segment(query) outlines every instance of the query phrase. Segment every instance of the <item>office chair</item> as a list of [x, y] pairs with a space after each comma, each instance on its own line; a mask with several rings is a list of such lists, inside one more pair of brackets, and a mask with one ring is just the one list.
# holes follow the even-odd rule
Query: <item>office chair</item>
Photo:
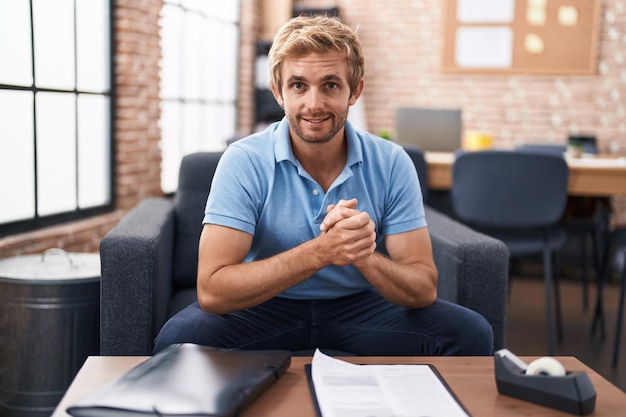
[[424, 153], [420, 148], [414, 145], [405, 143], [400, 143], [400, 144], [411, 159], [415, 167], [417, 172], [424, 203], [426, 205], [429, 201], [428, 169], [428, 168]]
[[517, 150], [528, 152], [548, 153], [556, 155], [564, 156], [567, 150], [567, 146], [565, 144], [561, 145], [562, 144], [536, 143], [531, 143], [527, 144], [523, 144], [517, 147]]
[[[611, 259], [610, 255], [615, 248], [626, 246], [626, 227], [621, 227], [612, 231], [608, 236], [604, 252], [602, 263], [602, 277], [597, 294], [596, 309], [593, 321], [592, 335], [598, 322], [602, 327], [602, 333], [604, 333], [603, 296], [604, 291], [608, 278], [609, 264]], [[621, 284], [616, 324], [615, 336], [612, 360], [612, 366], [616, 369], [619, 358], [621, 337], [621, 333], [623, 325], [624, 307], [626, 292], [626, 252], [624, 252], [624, 264], [622, 268], [620, 280]]]
[[[593, 269], [596, 277], [598, 289], [600, 285], [602, 244], [605, 240], [609, 221], [609, 212], [607, 204], [601, 198], [591, 197], [575, 197], [568, 197], [568, 202], [564, 218], [563, 225], [567, 234], [579, 237], [581, 254], [580, 258], [582, 275], [583, 293], [583, 310], [587, 311], [589, 307], [589, 270]], [[516, 149], [525, 152], [537, 152], [564, 156], [568, 145], [536, 143], [521, 145]], [[588, 137], [570, 136], [569, 140], [578, 140], [584, 137], [584, 153], [597, 154], [598, 150], [594, 139]], [[589, 254], [593, 263], [590, 269], [589, 260]], [[591, 246], [587, 247], [590, 239]]]
[[500, 240], [506, 244], [512, 257], [543, 254], [546, 307], [546, 317], [549, 355], [555, 354], [555, 342], [553, 330], [552, 291], [553, 281], [556, 300], [556, 316], [558, 333], [561, 338], [560, 300], [558, 292], [558, 274], [553, 278], [552, 258], [555, 257], [565, 240], [565, 233], [560, 224], [567, 203], [567, 185], [569, 174], [568, 166], [564, 158], [548, 154], [511, 151], [458, 152], [453, 167], [453, 184], [450, 195], [453, 212], [457, 218], [471, 227]]

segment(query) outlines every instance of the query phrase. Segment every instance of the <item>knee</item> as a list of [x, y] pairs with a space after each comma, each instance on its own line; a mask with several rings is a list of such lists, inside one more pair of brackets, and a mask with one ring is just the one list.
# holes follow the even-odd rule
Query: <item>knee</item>
[[489, 356], [493, 354], [494, 344], [494, 336], [492, 327], [484, 317], [478, 313], [471, 311], [467, 318], [465, 324], [461, 326], [461, 330], [464, 334], [459, 338], [460, 342], [458, 347], [459, 351], [456, 355], [477, 356]]
[[210, 332], [203, 331], [202, 323], [208, 319], [208, 317], [203, 317], [204, 313], [195, 303], [184, 309], [169, 319], [163, 326], [154, 340], [153, 355], [173, 344], [190, 343], [208, 345], [211, 341], [205, 340]]
[[181, 325], [184, 325], [184, 322], [180, 323], [176, 323], [179, 321], [177, 316], [172, 316], [163, 326], [160, 330], [154, 341], [153, 355], [159, 352], [167, 347], [172, 344], [181, 343]]

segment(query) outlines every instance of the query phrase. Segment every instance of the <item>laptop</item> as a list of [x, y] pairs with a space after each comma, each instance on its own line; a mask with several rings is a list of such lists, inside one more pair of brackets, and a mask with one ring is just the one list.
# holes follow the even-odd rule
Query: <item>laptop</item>
[[438, 109], [416, 108], [401, 107], [396, 109], [396, 142], [415, 145], [424, 151], [439, 152], [454, 152], [461, 148], [462, 132], [461, 109]]

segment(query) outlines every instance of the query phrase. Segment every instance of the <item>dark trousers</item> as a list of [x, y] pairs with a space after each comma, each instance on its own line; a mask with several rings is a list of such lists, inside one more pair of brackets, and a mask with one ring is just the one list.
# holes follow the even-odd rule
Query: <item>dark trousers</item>
[[173, 343], [190, 343], [227, 348], [254, 349], [283, 349], [295, 351], [317, 348], [334, 350], [364, 356], [423, 355], [493, 355], [493, 332], [491, 326], [480, 314], [461, 306], [441, 300], [426, 308], [410, 309], [389, 302], [376, 292], [363, 292], [349, 296], [327, 300], [296, 300], [276, 297], [252, 308], [227, 314], [222, 316], [205, 312], [195, 302], [171, 318], [161, 330], [155, 341], [155, 353]]

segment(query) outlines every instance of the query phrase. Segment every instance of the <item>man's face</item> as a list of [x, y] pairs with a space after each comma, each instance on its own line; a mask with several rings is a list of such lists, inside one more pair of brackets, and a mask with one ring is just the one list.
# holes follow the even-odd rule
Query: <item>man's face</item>
[[308, 143], [324, 143], [328, 142], [337, 136], [343, 137], [343, 128], [348, 115], [349, 106], [355, 103], [362, 89], [362, 81], [357, 89], [351, 94], [348, 79], [348, 65], [344, 54], [338, 51], [334, 51], [322, 54], [312, 53], [299, 57], [287, 58], [282, 64], [281, 73], [283, 81], [282, 90], [282, 96], [275, 87], [273, 92], [279, 104], [283, 107], [290, 126], [290, 130], [293, 140], [299, 139]]

